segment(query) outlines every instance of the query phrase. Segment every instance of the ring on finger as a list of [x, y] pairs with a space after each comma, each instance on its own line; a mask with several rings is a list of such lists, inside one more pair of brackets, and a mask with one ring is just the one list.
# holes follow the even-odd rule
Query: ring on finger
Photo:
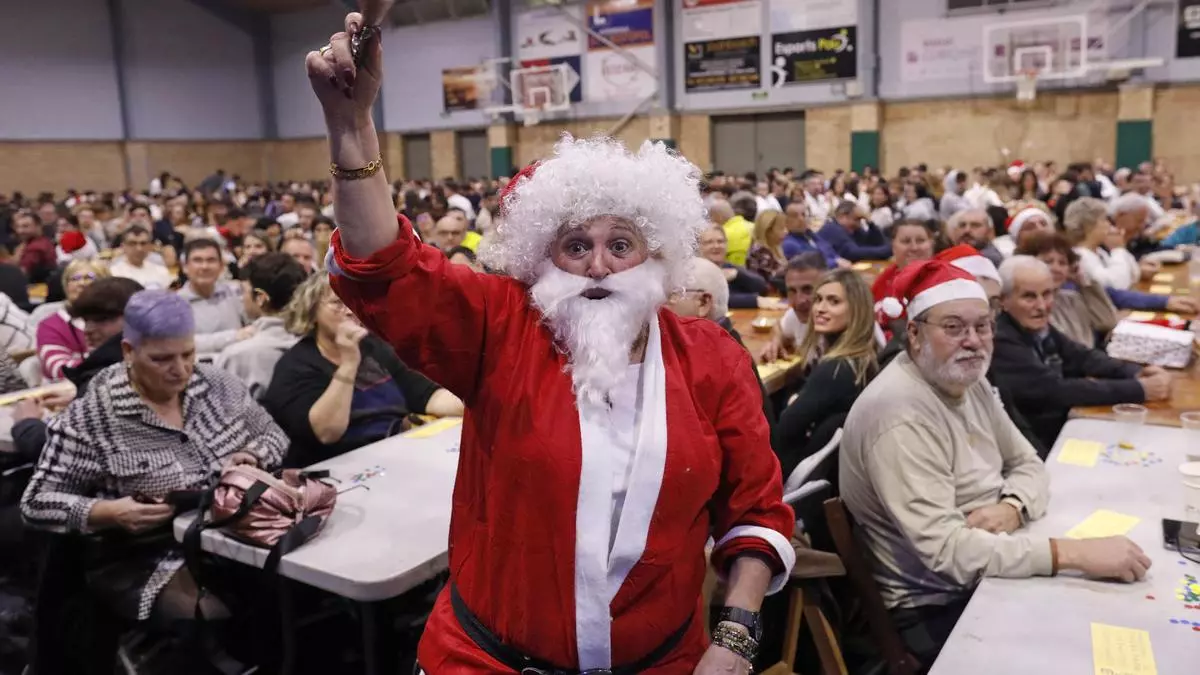
[[328, 52], [332, 50], [331, 44], [326, 44], [319, 49], [319, 55], [324, 56], [328, 54]]

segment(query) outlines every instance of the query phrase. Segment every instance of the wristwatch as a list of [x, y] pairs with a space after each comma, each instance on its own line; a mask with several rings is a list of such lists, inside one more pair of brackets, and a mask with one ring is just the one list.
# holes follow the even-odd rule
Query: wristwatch
[[756, 642], [762, 642], [763, 627], [760, 617], [760, 613], [734, 607], [726, 607], [721, 610], [718, 619], [718, 623], [723, 622], [728, 622], [740, 625], [747, 629], [751, 638]]
[[1001, 496], [1000, 503], [1005, 503], [1010, 505], [1017, 511], [1020, 523], [1023, 527], [1028, 521], [1028, 513], [1022, 501], [1014, 495], [1006, 494]]

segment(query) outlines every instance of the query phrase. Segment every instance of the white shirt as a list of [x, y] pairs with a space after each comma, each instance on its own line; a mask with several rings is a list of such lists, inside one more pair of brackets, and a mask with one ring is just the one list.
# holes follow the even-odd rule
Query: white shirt
[[882, 206], [871, 211], [869, 218], [870, 222], [876, 225], [882, 231], [887, 232], [891, 228], [895, 221], [895, 216], [890, 206]]
[[829, 217], [832, 206], [831, 201], [827, 195], [823, 194], [816, 196], [804, 192], [805, 202], [808, 209], [810, 222], [816, 223], [818, 229]]
[[288, 229], [297, 225], [299, 218], [298, 213], [294, 211], [282, 214], [281, 214], [275, 219], [283, 229]]
[[589, 415], [581, 415], [581, 434], [590, 440], [611, 448], [612, 469], [611, 526], [608, 551], [612, 550], [623, 508], [638, 442], [642, 403], [641, 384], [642, 364], [630, 364], [623, 377], [610, 393], [611, 406], [608, 412], [606, 424], [598, 423]]
[[756, 196], [757, 212], [760, 214], [766, 211], [773, 210], [783, 212], [777, 198], [773, 195], [768, 195], [766, 196]]
[[156, 289], [167, 290], [175, 280], [165, 266], [154, 264], [148, 260], [140, 267], [136, 267], [123, 258], [114, 262], [110, 268], [112, 276], [132, 279], [140, 283], [147, 289]]
[[448, 206], [460, 209], [465, 213], [469, 223], [475, 220], [475, 210], [468, 198], [460, 194], [454, 194], [447, 197], [447, 202]]
[[808, 327], [807, 322], [800, 320], [796, 314], [794, 309], [789, 308], [781, 319], [779, 325], [782, 335], [787, 339], [792, 341], [794, 345], [799, 345], [803, 340], [807, 333]]
[[1080, 259], [1080, 267], [1087, 277], [1103, 286], [1128, 291], [1140, 278], [1141, 274], [1138, 262], [1127, 249], [1121, 248], [1108, 252], [1101, 249], [1094, 251], [1080, 247], [1074, 248]]

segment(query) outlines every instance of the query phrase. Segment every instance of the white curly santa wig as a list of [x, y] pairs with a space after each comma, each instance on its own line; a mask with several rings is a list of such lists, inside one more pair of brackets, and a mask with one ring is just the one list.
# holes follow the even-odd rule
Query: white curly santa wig
[[536, 282], [539, 267], [548, 257], [551, 245], [561, 232], [598, 216], [612, 215], [632, 222], [646, 239], [651, 255], [660, 258], [667, 270], [667, 290], [684, 288], [690, 270], [686, 263], [695, 255], [699, 233], [710, 226], [698, 187], [700, 169], [661, 143], [644, 142], [636, 153], [629, 152], [620, 141], [605, 137], [577, 139], [565, 133], [556, 145], [551, 157], [527, 168], [515, 177], [500, 196], [503, 219], [486, 251], [480, 252], [483, 263], [529, 284]]

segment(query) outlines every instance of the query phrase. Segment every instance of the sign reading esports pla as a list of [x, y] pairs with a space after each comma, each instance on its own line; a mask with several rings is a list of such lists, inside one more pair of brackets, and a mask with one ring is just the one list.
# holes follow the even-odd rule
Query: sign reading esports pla
[[856, 26], [849, 26], [776, 34], [772, 36], [771, 68], [773, 87], [779, 87], [789, 84], [853, 78], [857, 77]]

